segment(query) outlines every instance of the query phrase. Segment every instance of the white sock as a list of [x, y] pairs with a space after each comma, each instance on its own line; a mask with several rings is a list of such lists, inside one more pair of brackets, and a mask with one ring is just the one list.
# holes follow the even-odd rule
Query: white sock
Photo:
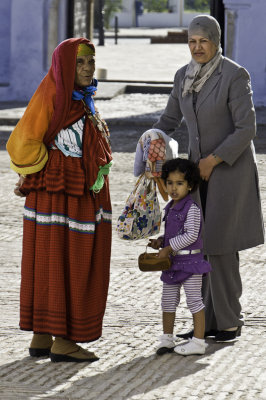
[[205, 339], [195, 338], [197, 337], [193, 336], [192, 340], [197, 343], [201, 344], [201, 345], [205, 343]]
[[173, 337], [173, 334], [169, 334], [165, 333], [161, 336], [168, 337], [170, 339], [174, 338]]

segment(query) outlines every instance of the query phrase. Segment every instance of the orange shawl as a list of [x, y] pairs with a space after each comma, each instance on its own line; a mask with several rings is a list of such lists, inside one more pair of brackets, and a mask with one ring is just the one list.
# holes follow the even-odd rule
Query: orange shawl
[[72, 100], [72, 91], [74, 87], [76, 57], [79, 43], [85, 43], [94, 48], [93, 44], [87, 39], [83, 38], [72, 38], [64, 41], [58, 45], [53, 54], [51, 67], [34, 94], [23, 116], [11, 134], [7, 144], [7, 150], [11, 159], [11, 168], [21, 174], [31, 174], [42, 170], [48, 159], [48, 155], [47, 146], [52, 142], [56, 135], [61, 129], [78, 120], [84, 113], [83, 104], [79, 101]]

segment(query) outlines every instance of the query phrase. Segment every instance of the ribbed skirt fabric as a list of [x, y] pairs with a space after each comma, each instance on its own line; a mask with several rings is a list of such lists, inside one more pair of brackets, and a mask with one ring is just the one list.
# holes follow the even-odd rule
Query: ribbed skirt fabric
[[102, 333], [102, 325], [106, 304], [109, 280], [109, 276], [111, 245], [111, 205], [107, 179], [104, 187], [98, 194], [86, 193], [81, 196], [75, 196], [60, 192], [49, 193], [45, 190], [31, 191], [25, 201], [22, 265], [21, 295], [20, 308], [20, 325], [21, 329], [63, 337], [76, 342], [89, 342], [98, 339]]
[[36, 173], [28, 175], [27, 176], [21, 189], [26, 195], [31, 191], [37, 191], [45, 190], [50, 193], [59, 192], [63, 192], [75, 196], [82, 196], [85, 192], [85, 176], [82, 158], [72, 157], [67, 157], [59, 150], [50, 150], [48, 156], [48, 161], [44, 169]]

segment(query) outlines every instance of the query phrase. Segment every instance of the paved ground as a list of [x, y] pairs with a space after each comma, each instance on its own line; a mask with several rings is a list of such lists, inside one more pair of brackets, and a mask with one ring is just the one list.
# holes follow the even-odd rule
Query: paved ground
[[[265, 275], [263, 271], [266, 250], [263, 246], [241, 252], [243, 287], [242, 305], [245, 318], [245, 325], [240, 339], [227, 344], [216, 344], [209, 338], [209, 346], [205, 355], [184, 358], [175, 354], [159, 357], [155, 355], [157, 337], [161, 334], [161, 315], [160, 306], [161, 286], [159, 274], [141, 273], [137, 267], [137, 257], [144, 249], [146, 240], [130, 243], [119, 240], [115, 231], [116, 220], [135, 181], [132, 173], [135, 147], [139, 135], [150, 126], [160, 113], [167, 99], [166, 95], [147, 95], [136, 94], [117, 96], [113, 100], [96, 102], [102, 114], [110, 123], [115, 163], [110, 176], [113, 211], [113, 239], [110, 289], [104, 323], [103, 337], [99, 341], [85, 347], [95, 350], [100, 357], [99, 361], [90, 365], [69, 364], [65, 363], [53, 364], [46, 358], [32, 360], [28, 355], [28, 347], [32, 334], [20, 331], [18, 325], [20, 270], [23, 201], [12, 194], [17, 175], [9, 169], [9, 160], [3, 145], [11, 127], [1, 128], [2, 148], [0, 152], [0, 309], [0, 352], [0, 400], [24, 399], [145, 400], [238, 400], [249, 400], [266, 399], [265, 354], [266, 325], [265, 300]], [[263, 122], [265, 115], [263, 110], [258, 110], [260, 117], [259, 135], [256, 141], [258, 167], [260, 176], [263, 212], [266, 217], [266, 128]], [[177, 312], [176, 332], [191, 328], [191, 317], [186, 307], [183, 294], [182, 302]], [[185, 129], [182, 125], [175, 137], [179, 140], [181, 153], [185, 152], [186, 144]], [[3, 110], [11, 117], [17, 118], [19, 110]]]

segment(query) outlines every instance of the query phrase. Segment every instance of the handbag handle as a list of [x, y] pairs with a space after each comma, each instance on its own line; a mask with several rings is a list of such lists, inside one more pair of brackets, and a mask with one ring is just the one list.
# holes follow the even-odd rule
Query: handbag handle
[[156, 183], [154, 179], [146, 177], [145, 173], [143, 173], [138, 179], [136, 183], [132, 193], [133, 194], [135, 195], [140, 189], [140, 183], [142, 179], [144, 183], [145, 184], [147, 189], [147, 193], [149, 193], [153, 190], [157, 191], [156, 190]]
[[147, 252], [147, 248], [150, 247], [147, 243], [144, 256], [145, 259], [147, 255], [150, 254], [157, 254], [158, 257], [158, 253], [149, 253]]

